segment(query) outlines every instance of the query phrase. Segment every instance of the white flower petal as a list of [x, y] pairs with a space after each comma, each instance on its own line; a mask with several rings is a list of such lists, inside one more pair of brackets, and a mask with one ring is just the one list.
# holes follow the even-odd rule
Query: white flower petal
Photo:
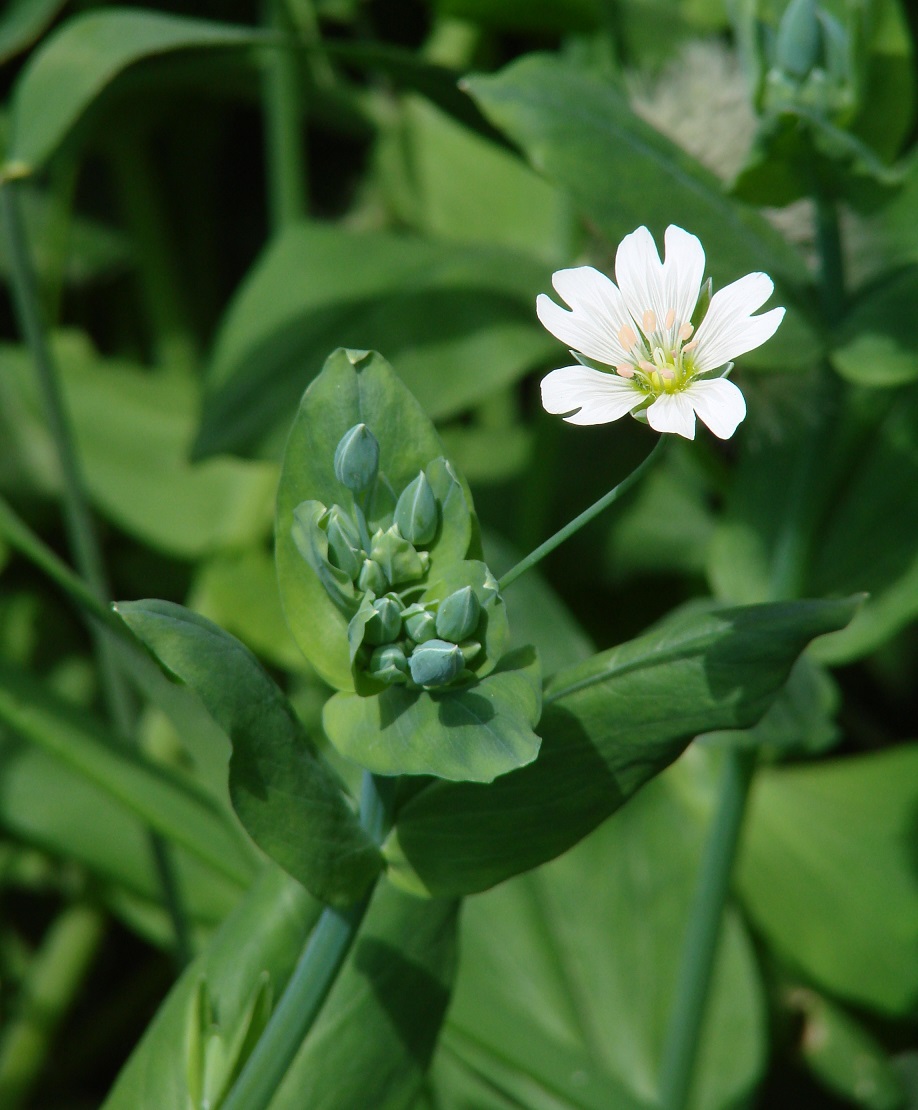
[[618, 285], [625, 303], [631, 315], [644, 331], [643, 319], [645, 311], [650, 310], [655, 314], [657, 325], [662, 328], [669, 305], [665, 303], [663, 268], [653, 237], [646, 227], [641, 226], [623, 239], [616, 252], [615, 271]]
[[679, 434], [688, 439], [695, 439], [695, 411], [686, 392], [671, 394], [662, 394], [646, 410], [648, 422], [657, 432], [667, 432]]
[[724, 378], [719, 379], [695, 381], [684, 392], [698, 416], [715, 435], [722, 439], [729, 439], [746, 415], [746, 404], [742, 393], [736, 385]]
[[565, 417], [567, 422], [580, 425], [590, 425], [610, 422], [624, 416], [643, 402], [644, 394], [631, 383], [612, 374], [607, 374], [578, 365], [556, 369], [549, 373], [541, 382], [542, 405], [551, 414], [565, 414], [579, 408], [580, 411]]
[[618, 289], [610, 279], [593, 267], [584, 266], [558, 271], [553, 275], [553, 286], [572, 309], [569, 313], [543, 294], [537, 298], [537, 314], [543, 326], [564, 343], [585, 355], [610, 365], [616, 365], [626, 360], [627, 354], [617, 334], [624, 324], [631, 326], [631, 320]]
[[[671, 346], [681, 325], [689, 322], [697, 302], [704, 275], [705, 263], [705, 252], [698, 238], [675, 225], [670, 225], [665, 232], [665, 256], [663, 266], [664, 299], [667, 313], [671, 308], [674, 313], [673, 325], [665, 332]], [[660, 322], [661, 326], [665, 323], [665, 319]]]
[[706, 314], [695, 335], [697, 346], [694, 360], [695, 368], [700, 372], [715, 369], [740, 355], [758, 347], [773, 335], [784, 316], [784, 308], [773, 309], [759, 316], [751, 316], [766, 301], [773, 291], [773, 281], [764, 273], [754, 273], [745, 276], [715, 293]]

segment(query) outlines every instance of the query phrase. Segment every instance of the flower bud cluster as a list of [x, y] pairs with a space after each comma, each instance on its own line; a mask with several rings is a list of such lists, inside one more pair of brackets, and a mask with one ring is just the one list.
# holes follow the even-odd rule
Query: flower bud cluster
[[[332, 601], [349, 618], [347, 633], [353, 671], [379, 684], [434, 689], [474, 678], [469, 666], [480, 656], [487, 615], [484, 606], [489, 594], [480, 595], [472, 584], [463, 585], [442, 597], [430, 597], [427, 584], [432, 548], [443, 526], [445, 497], [438, 497], [428, 475], [436, 465], [450, 475], [450, 495], [459, 484], [445, 460], [435, 460], [403, 489], [397, 498], [379, 468], [379, 445], [369, 428], [360, 423], [343, 435], [334, 455], [336, 479], [353, 495], [349, 505], [303, 502], [295, 512], [294, 539], [301, 554], [318, 575]], [[376, 517], [372, 533], [367, 520], [367, 506], [378, 503], [377, 486], [388, 494], [391, 511]]]

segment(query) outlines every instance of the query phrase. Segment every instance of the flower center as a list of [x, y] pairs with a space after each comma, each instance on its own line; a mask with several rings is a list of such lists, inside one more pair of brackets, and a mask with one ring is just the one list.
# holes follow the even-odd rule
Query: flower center
[[690, 321], [677, 324], [675, 310], [670, 307], [661, 326], [654, 311], [648, 308], [642, 315], [639, 331], [625, 323], [619, 330], [618, 337], [628, 356], [628, 360], [616, 366], [615, 370], [621, 377], [633, 380], [635, 387], [656, 396], [665, 393], [675, 393], [685, 388], [695, 376], [693, 353], [697, 345], [697, 340], [690, 340], [694, 329]]

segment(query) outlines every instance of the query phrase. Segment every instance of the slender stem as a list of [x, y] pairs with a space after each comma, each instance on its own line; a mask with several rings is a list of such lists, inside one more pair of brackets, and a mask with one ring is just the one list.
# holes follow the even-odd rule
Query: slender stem
[[[10, 273], [14, 303], [23, 336], [31, 352], [48, 425], [56, 447], [63, 485], [63, 510], [69, 541], [78, 570], [90, 593], [104, 609], [110, 597], [102, 556], [85, 494], [72, 431], [67, 416], [56, 367], [42, 318], [37, 284], [19, 204], [19, 181], [7, 180], [0, 184], [0, 204], [10, 260]], [[115, 640], [103, 629], [96, 629], [93, 636], [102, 689], [111, 719], [121, 737], [128, 739], [134, 734], [134, 708], [130, 692], [117, 661]], [[175, 954], [178, 962], [185, 963], [189, 954], [183, 944], [188, 932], [180, 902], [172, 858], [164, 845], [157, 845], [157, 836], [152, 831], [149, 835], [167, 908], [174, 914]]]
[[[220, 1110], [264, 1110], [268, 1107], [328, 996], [352, 946], [372, 895], [372, 888], [359, 902], [343, 911], [326, 906], [310, 936], [302, 955], [260, 1039], [222, 1105]], [[361, 823], [376, 843], [380, 843], [391, 823], [391, 811], [397, 780], [377, 777], [365, 771], [360, 805]]]
[[0, 1104], [8, 1110], [14, 1110], [25, 1102], [44, 1065], [56, 1032], [83, 980], [84, 976], [98, 949], [104, 933], [104, 918], [98, 911], [84, 905], [75, 905], [64, 911], [49, 928], [32, 963], [18, 1004], [0, 1042]]
[[499, 581], [499, 589], [503, 590], [529, 569], [554, 550], [627, 492], [645, 473], [654, 459], [663, 449], [664, 437], [660, 436], [652, 451], [636, 469], [616, 486], [583, 512], [543, 543], [507, 572]]
[[717, 949], [717, 942], [749, 789], [755, 767], [757, 754], [754, 749], [735, 748], [727, 752], [717, 808], [706, 842], [700, 868], [700, 876], [690, 913], [675, 990], [675, 1001], [664, 1042], [661, 1078], [661, 1104], [664, 1110], [682, 1110], [688, 1103], [702, 1025]]
[[304, 143], [301, 102], [301, 82], [291, 25], [283, 0], [265, 0], [269, 25], [284, 35], [285, 43], [272, 50], [266, 61], [264, 80], [264, 113], [266, 137], [269, 204], [271, 227], [275, 233], [304, 217], [307, 211], [306, 190], [307, 171], [303, 148]]
[[[726, 754], [718, 804], [704, 849], [675, 991], [675, 999], [665, 1040], [661, 1076], [661, 1104], [664, 1110], [683, 1110], [688, 1103], [725, 905], [728, 899], [731, 873], [741, 832], [745, 808], [758, 756], [754, 749], [731, 748]], [[816, 506], [822, 488], [817, 480], [819, 466], [834, 432], [837, 383], [827, 368], [823, 368], [821, 426], [810, 433], [796, 460], [795, 476], [782, 526], [775, 544], [769, 593], [773, 600], [799, 595], [805, 581], [806, 563], [817, 519]], [[816, 198], [825, 313], [830, 326], [844, 311], [845, 292], [842, 265], [843, 254], [837, 210], [832, 200], [817, 191]]]

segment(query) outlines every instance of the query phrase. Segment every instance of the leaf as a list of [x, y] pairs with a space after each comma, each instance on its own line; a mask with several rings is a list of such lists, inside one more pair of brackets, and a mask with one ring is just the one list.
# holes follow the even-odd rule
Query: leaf
[[737, 877], [740, 894], [751, 919], [783, 958], [829, 992], [888, 1014], [911, 1014], [918, 1005], [918, 968], [914, 956], [914, 940], [918, 927], [918, 888], [913, 847], [918, 806], [918, 745], [911, 744], [882, 753], [834, 760], [810, 766], [765, 769], [756, 777], [745, 826]]
[[356, 901], [381, 868], [381, 856], [348, 804], [342, 785], [313, 748], [287, 699], [244, 645], [207, 620], [175, 604], [162, 601], [120, 602], [116, 610], [172, 676], [192, 688], [233, 743], [233, 754], [230, 761], [230, 795], [239, 818], [255, 842], [321, 901], [345, 906]]
[[251, 452], [287, 421], [306, 384], [317, 374], [329, 350], [339, 346], [381, 350], [397, 361], [400, 376], [432, 418], [455, 414], [522, 376], [555, 349], [535, 320], [534, 299], [548, 281], [549, 267], [520, 253], [497, 247], [455, 245], [388, 232], [354, 233], [335, 226], [305, 223], [291, 226], [272, 242], [250, 272], [227, 311], [217, 337], [196, 451], [199, 456], [228, 450]]
[[304, 890], [277, 867], [266, 867], [239, 906], [218, 931], [208, 948], [187, 968], [166, 999], [120, 1073], [104, 1105], [104, 1110], [187, 1110], [190, 1104], [189, 1079], [197, 1074], [199, 1061], [193, 1055], [199, 1021], [201, 984], [205, 985], [215, 1023], [221, 1031], [234, 1029], [263, 982], [275, 999], [280, 995], [298, 959], [319, 909]]
[[[644, 223], [660, 234], [668, 223], [675, 223], [698, 235], [707, 250], [708, 264], [718, 286], [753, 271], [766, 270], [778, 283], [778, 303], [800, 301], [799, 287], [806, 281], [802, 262], [760, 216], [725, 197], [716, 178], [668, 140], [634, 116], [624, 97], [610, 84], [569, 62], [544, 55], [533, 55], [516, 62], [495, 75], [470, 77], [464, 84], [489, 118], [523, 149], [532, 164], [551, 181], [568, 189], [577, 205], [612, 242]], [[744, 357], [744, 365], [787, 368], [808, 365], [819, 352], [819, 342], [798, 308], [792, 302], [776, 337], [763, 348]]]
[[889, 387], [911, 382], [918, 378], [918, 343], [911, 317], [918, 294], [918, 266], [910, 266], [891, 274], [857, 298], [839, 330], [838, 342], [831, 354], [832, 364], [841, 375], [855, 385]]
[[448, 1004], [456, 962], [456, 902], [447, 901], [422, 902], [381, 883], [377, 888], [354, 947], [304, 1045], [271, 1104], [271, 1110], [340, 1110], [344, 1107], [408, 1107], [414, 1105]]
[[[891, 391], [845, 391], [838, 411], [833, 414], [830, 450], [822, 449], [817, 466], [812, 466], [812, 413], [825, 403], [818, 394], [800, 395], [804, 420], [787, 420], [780, 438], [744, 439], [741, 462], [709, 553], [708, 571], [715, 594], [724, 600], [743, 604], [765, 599], [771, 590], [771, 579], [789, 527], [803, 530], [807, 549], [798, 589], [807, 596], [841, 596], [862, 590], [870, 596], [847, 628], [824, 639], [812, 650], [821, 661], [832, 664], [848, 663], [874, 650], [918, 614], [918, 560], [911, 523], [918, 511], [918, 388], [914, 385]], [[789, 489], [805, 510], [795, 522], [788, 515]]]
[[[191, 465], [187, 459], [199, 402], [194, 381], [172, 374], [147, 372], [128, 362], [101, 359], [82, 335], [68, 332], [57, 337], [53, 348], [60, 368], [65, 402], [72, 419], [76, 442], [91, 500], [107, 519], [156, 549], [188, 559], [223, 548], [241, 546], [268, 534], [277, 472], [273, 465], [222, 459]], [[21, 347], [0, 347], [0, 370], [10, 386], [4, 405], [4, 431], [28, 465], [31, 479], [43, 492], [57, 492], [61, 480], [52, 460], [56, 457], [45, 421], [29, 354]]]
[[0, 721], [19, 736], [56, 757], [169, 840], [181, 846], [234, 883], [246, 884], [252, 872], [252, 852], [240, 833], [209, 796], [175, 772], [156, 765], [114, 741], [92, 717], [60, 699], [28, 673], [0, 663]]
[[126, 69], [145, 59], [179, 50], [249, 46], [264, 37], [246, 28], [140, 10], [115, 10], [88, 12], [70, 19], [54, 32], [29, 59], [14, 86], [6, 170], [21, 175], [35, 172], [44, 164], [104, 89]]
[[378, 151], [382, 183], [403, 222], [431, 236], [457, 242], [502, 245], [556, 264], [564, 263], [569, 237], [569, 216], [565, 198], [510, 151], [464, 127], [419, 96], [402, 100], [400, 116], [383, 135]]
[[439, 782], [426, 787], [406, 803], [384, 848], [392, 880], [416, 892], [436, 895], [476, 892], [554, 858], [591, 832], [679, 754], [694, 735], [711, 729], [747, 727], [759, 719], [785, 682], [794, 660], [810, 639], [847, 623], [857, 604], [853, 601], [811, 601], [696, 613], [679, 613], [643, 636], [557, 674], [546, 687], [539, 730], [544, 741], [537, 761], [488, 785]]
[[[354, 689], [347, 640], [347, 619], [331, 601], [319, 581], [302, 558], [293, 539], [294, 512], [303, 501], [316, 500], [328, 506], [350, 496], [334, 475], [333, 456], [341, 436], [358, 422], [366, 423], [380, 444], [380, 468], [395, 489], [401, 491], [433, 459], [443, 454], [443, 447], [428, 418], [382, 357], [374, 353], [338, 350], [328, 358], [322, 373], [305, 392], [291, 429], [284, 458], [277, 499], [276, 554], [281, 599], [287, 623], [304, 655], [326, 681], [340, 690]], [[468, 504], [472, 498], [463, 484]]]
[[66, 3], [66, 0], [7, 0], [6, 9], [0, 19], [0, 64], [6, 62], [28, 48], [43, 32]]
[[903, 1083], [882, 1047], [863, 1026], [839, 1007], [809, 989], [795, 988], [789, 994], [788, 1002], [793, 1009], [801, 1012], [804, 1023], [800, 1041], [800, 1053], [805, 1064], [815, 1077], [827, 1088], [838, 1093], [846, 1102], [870, 1110], [901, 1110], [908, 1105]]
[[[497, 1089], [515, 1096], [517, 1106], [560, 1110], [659, 1106], [658, 1086], [663, 1048], [682, 951], [675, 939], [683, 934], [692, 903], [706, 830], [705, 809], [698, 796], [711, 787], [710, 761], [686, 757], [650, 784], [624, 809], [571, 852], [539, 870], [468, 901], [463, 910], [461, 941], [463, 957], [438, 1059], [446, 1051], [472, 1063]], [[765, 1001], [752, 946], [735, 910], [729, 908], [718, 948], [709, 1003], [705, 1012], [691, 1107], [719, 1110], [742, 1104], [764, 1069], [766, 1049]]]
[[[92, 877], [93, 889], [113, 912], [142, 937], [168, 950], [174, 946], [174, 927], [162, 904], [162, 886], [151, 855], [149, 832], [144, 822], [130, 809], [61, 758], [30, 743], [6, 736], [0, 739], [0, 825], [6, 835], [61, 860], [75, 862]], [[172, 844], [172, 857], [184, 910], [190, 921], [195, 941], [203, 941], [210, 929], [219, 924], [235, 905], [246, 888], [241, 876], [236, 880], [202, 862], [198, 855]]]
[[327, 701], [322, 719], [328, 737], [342, 755], [378, 774], [427, 774], [458, 781], [488, 782], [534, 760], [539, 752], [540, 740], [532, 728], [538, 723], [541, 704], [541, 673], [537, 657], [530, 647], [506, 656], [492, 673], [468, 686], [442, 691], [411, 691], [394, 686], [371, 698], [342, 692]]

